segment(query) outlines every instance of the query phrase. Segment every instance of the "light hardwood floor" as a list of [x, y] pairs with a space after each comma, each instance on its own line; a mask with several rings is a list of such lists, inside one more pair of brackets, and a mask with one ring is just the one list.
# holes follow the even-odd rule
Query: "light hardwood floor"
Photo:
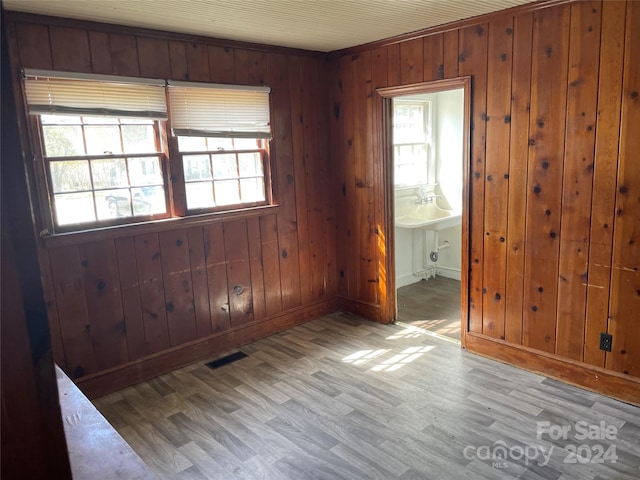
[[[457, 345], [425, 334], [417, 329], [395, 325], [384, 326], [339, 312], [241, 348], [249, 357], [211, 371], [202, 362], [96, 400], [97, 407], [161, 479], [381, 479], [501, 479], [505, 478], [573, 480], [640, 479], [640, 408], [462, 351]], [[582, 439], [581, 430], [592, 425], [607, 427], [609, 439]], [[538, 428], [570, 428], [565, 438], [553, 439], [546, 430], [539, 433]], [[504, 447], [507, 453], [504, 463], [490, 457]], [[572, 448], [583, 455], [579, 458], [571, 455]], [[580, 463], [588, 458], [604, 462]]]
[[422, 281], [399, 288], [397, 292], [398, 320], [460, 341], [461, 331], [461, 281], [439, 276], [437, 276], [426, 281]]

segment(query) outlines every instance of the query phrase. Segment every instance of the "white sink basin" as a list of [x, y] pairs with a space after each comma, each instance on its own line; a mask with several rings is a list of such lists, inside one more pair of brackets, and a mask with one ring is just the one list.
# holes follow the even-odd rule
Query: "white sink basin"
[[422, 228], [437, 231], [453, 227], [461, 223], [461, 211], [447, 210], [438, 207], [435, 202], [424, 204], [419, 204], [403, 202], [396, 205], [395, 225], [400, 228], [405, 228], [409, 229]]

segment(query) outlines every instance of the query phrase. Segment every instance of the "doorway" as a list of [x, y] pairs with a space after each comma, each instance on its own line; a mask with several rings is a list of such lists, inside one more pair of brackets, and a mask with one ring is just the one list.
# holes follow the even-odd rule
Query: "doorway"
[[468, 324], [468, 199], [470, 91], [470, 77], [451, 79], [377, 90], [384, 102], [385, 190], [388, 199], [385, 220], [388, 232], [393, 232], [389, 242], [389, 271], [395, 274], [388, 281], [393, 319], [399, 322], [412, 325], [449, 338], [459, 340], [463, 347]]

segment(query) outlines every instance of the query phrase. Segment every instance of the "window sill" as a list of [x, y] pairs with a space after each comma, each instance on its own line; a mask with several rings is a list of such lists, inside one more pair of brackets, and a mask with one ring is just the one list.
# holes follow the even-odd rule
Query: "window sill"
[[71, 232], [54, 234], [42, 237], [44, 244], [47, 248], [79, 244], [107, 239], [133, 236], [205, 225], [219, 222], [277, 214], [279, 210], [279, 205], [268, 205], [227, 211], [151, 221]]

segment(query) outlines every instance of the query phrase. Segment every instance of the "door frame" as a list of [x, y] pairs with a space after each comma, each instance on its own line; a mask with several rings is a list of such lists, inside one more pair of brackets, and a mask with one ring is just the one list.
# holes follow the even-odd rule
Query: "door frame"
[[386, 233], [386, 261], [385, 269], [387, 273], [384, 277], [386, 284], [384, 289], [387, 293], [386, 309], [381, 314], [383, 323], [394, 322], [397, 318], [397, 307], [395, 250], [394, 173], [392, 135], [393, 117], [392, 99], [399, 96], [434, 93], [463, 88], [463, 104], [464, 108], [463, 123], [462, 209], [461, 262], [461, 347], [465, 348], [468, 329], [469, 313], [470, 240], [469, 217], [470, 185], [470, 157], [471, 79], [470, 75], [454, 78], [376, 89], [377, 94], [382, 98], [382, 145], [383, 157], [382, 176], [384, 196], [384, 226]]

